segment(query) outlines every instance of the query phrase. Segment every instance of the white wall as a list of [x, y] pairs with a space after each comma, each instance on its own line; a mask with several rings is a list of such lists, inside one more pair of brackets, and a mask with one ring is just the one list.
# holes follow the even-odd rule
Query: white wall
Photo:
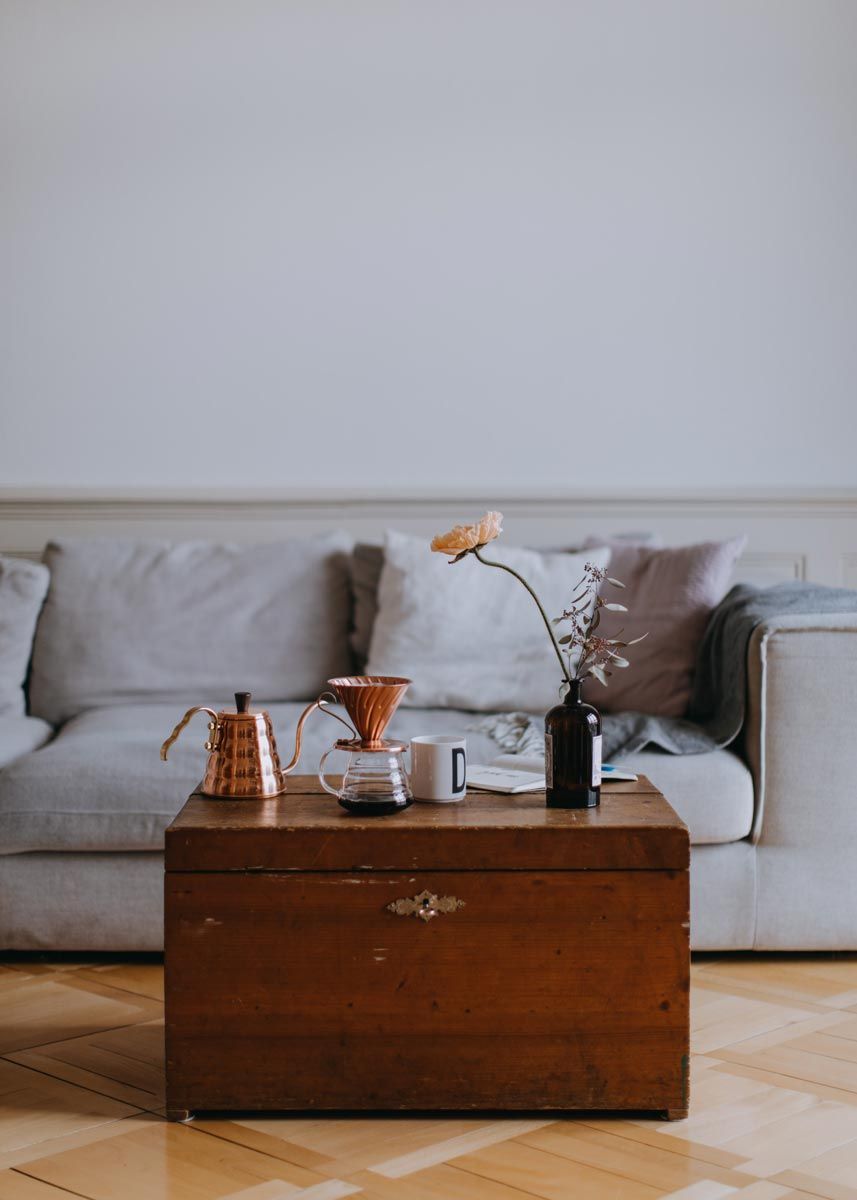
[[0, 401], [0, 484], [42, 486], [232, 486], [474, 488], [640, 487], [845, 486], [855, 484], [857, 329], [857, 4], [850, 0], [399, 0], [4, 0], [0, 9]]

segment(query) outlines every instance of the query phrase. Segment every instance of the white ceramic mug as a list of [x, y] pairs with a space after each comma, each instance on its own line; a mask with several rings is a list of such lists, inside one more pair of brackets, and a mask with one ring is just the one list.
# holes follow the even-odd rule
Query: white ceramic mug
[[410, 778], [413, 795], [416, 800], [444, 803], [459, 801], [464, 797], [466, 788], [466, 739], [453, 735], [426, 735], [410, 739], [411, 767]]

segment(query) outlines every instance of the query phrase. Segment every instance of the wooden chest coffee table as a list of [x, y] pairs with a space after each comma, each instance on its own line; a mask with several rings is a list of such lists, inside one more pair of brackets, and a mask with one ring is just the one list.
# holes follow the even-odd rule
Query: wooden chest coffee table
[[656, 1109], [672, 1119], [686, 1115], [688, 1106], [689, 850], [687, 829], [649, 781], [607, 784], [598, 810], [547, 810], [542, 794], [506, 797], [472, 793], [458, 805], [418, 805], [386, 819], [348, 816], [308, 777], [296, 777], [285, 795], [270, 801], [223, 801], [192, 795], [166, 834], [166, 1012], [168, 1117], [179, 1120], [198, 1110]]

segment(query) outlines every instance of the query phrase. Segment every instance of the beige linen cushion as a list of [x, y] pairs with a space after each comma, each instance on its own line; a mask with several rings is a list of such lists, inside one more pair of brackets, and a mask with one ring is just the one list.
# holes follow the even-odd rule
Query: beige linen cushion
[[9, 556], [0, 556], [0, 715], [23, 715], [26, 709], [24, 687], [37, 621], [49, 583], [49, 571], [44, 565]]
[[628, 640], [648, 632], [645, 640], [627, 650], [630, 668], [614, 671], [606, 689], [590, 679], [585, 697], [605, 712], [632, 710], [654, 715], [677, 717], [685, 715], [690, 701], [697, 653], [711, 611], [723, 599], [730, 585], [735, 565], [746, 544], [745, 536], [722, 542], [708, 542], [676, 548], [656, 549], [611, 542], [610, 574], [627, 585], [623, 592], [605, 583], [602, 587], [603, 598], [628, 605], [629, 613], [603, 613], [599, 634]]
[[349, 673], [352, 664], [348, 633], [351, 604], [347, 560], [353, 542], [343, 533], [335, 533], [274, 543], [243, 546], [200, 541], [177, 543], [115, 539], [70, 539], [50, 544], [45, 555], [51, 571], [51, 585], [36, 635], [30, 693], [33, 712], [56, 725], [88, 709], [119, 703], [174, 702], [179, 716], [182, 705], [231, 703], [233, 690], [250, 690], [255, 704], [309, 698], [317, 694], [329, 676]]
[[[379, 609], [370, 644], [368, 674], [402, 674], [414, 680], [403, 703], [416, 707], [448, 707], [479, 711], [521, 710], [540, 713], [557, 703], [562, 674], [537, 608], [521, 584], [505, 572], [484, 566], [471, 555], [454, 565], [442, 554], [430, 552], [428, 540], [388, 531], [378, 595]], [[587, 561], [606, 567], [610, 556], [608, 549], [593, 549], [578, 553], [546, 553], [494, 544], [486, 548], [484, 556], [506, 563], [524, 576], [539, 596], [549, 617], [557, 616], [570, 603]]]

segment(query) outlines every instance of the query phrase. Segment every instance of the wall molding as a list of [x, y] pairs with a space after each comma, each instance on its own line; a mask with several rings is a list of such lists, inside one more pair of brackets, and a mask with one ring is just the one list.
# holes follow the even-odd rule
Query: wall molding
[[316, 490], [264, 489], [239, 489], [221, 492], [205, 489], [56, 489], [0, 488], [0, 518], [22, 518], [49, 513], [59, 519], [73, 519], [91, 513], [105, 519], [154, 514], [225, 511], [252, 519], [256, 514], [342, 510], [389, 513], [394, 510], [445, 511], [452, 507], [491, 505], [518, 512], [573, 512], [610, 513], [630, 510], [698, 513], [735, 511], [786, 516], [791, 515], [857, 518], [857, 489], [772, 491], [745, 489], [702, 490], [562, 491], [538, 493], [505, 492], [502, 488], [481, 488], [438, 493], [402, 490], [384, 492], [366, 489], [321, 488]]
[[489, 504], [505, 512], [508, 541], [545, 546], [568, 545], [589, 534], [606, 535], [633, 530], [654, 530], [670, 545], [747, 534], [748, 544], [738, 577], [762, 583], [801, 578], [834, 584], [854, 583], [857, 558], [857, 490], [601, 490], [527, 493], [500, 488], [460, 489], [442, 494], [394, 488], [387, 492], [336, 488], [228, 490], [62, 489], [0, 488], [0, 552], [38, 558], [46, 542], [57, 536], [125, 536], [264, 541], [344, 526], [357, 538], [376, 540], [391, 526], [422, 535], [479, 515]]

